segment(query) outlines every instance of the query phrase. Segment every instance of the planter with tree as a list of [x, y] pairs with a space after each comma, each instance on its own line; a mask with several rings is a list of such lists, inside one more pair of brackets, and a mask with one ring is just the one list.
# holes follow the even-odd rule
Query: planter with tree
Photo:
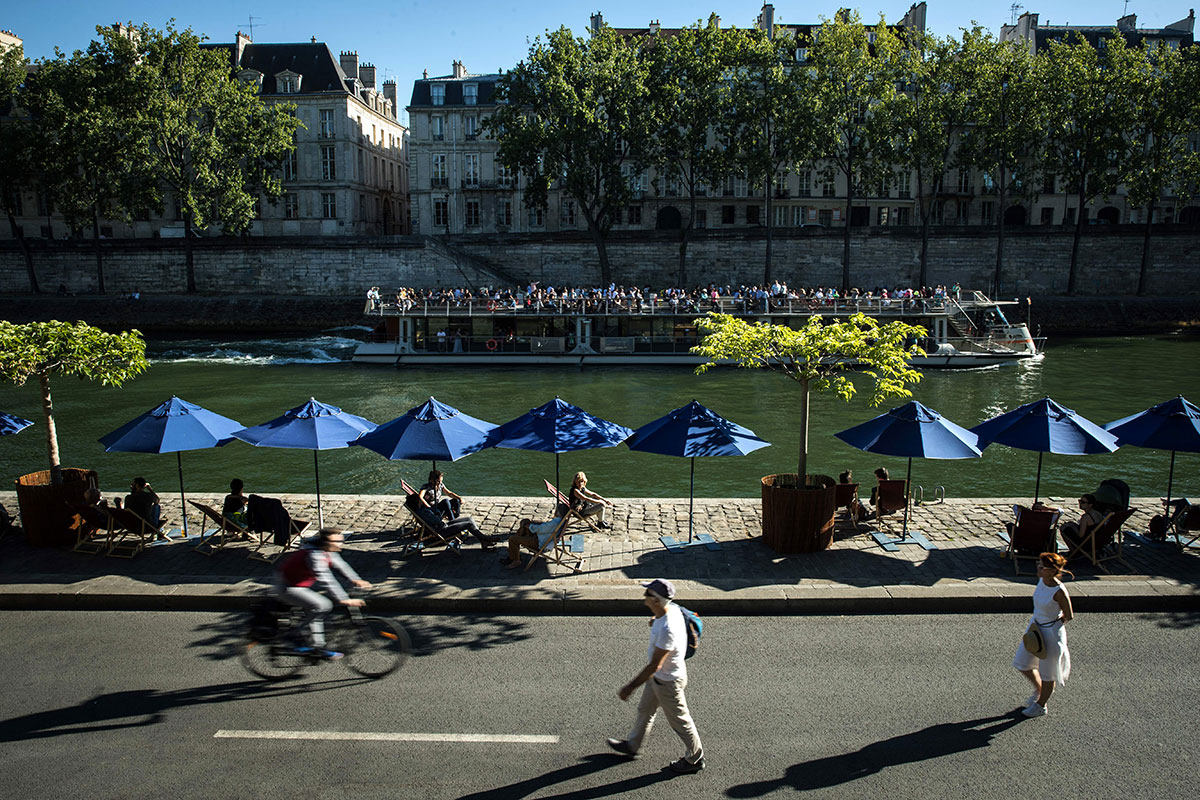
[[797, 329], [762, 322], [754, 323], [728, 315], [713, 313], [695, 322], [705, 336], [692, 351], [709, 359], [696, 370], [701, 374], [716, 364], [731, 363], [743, 368], [768, 368], [796, 381], [801, 387], [799, 415], [799, 456], [797, 473], [765, 476], [762, 480], [762, 525], [764, 541], [777, 552], [810, 552], [827, 549], [832, 544], [834, 512], [834, 480], [828, 476], [808, 473], [808, 439], [811, 392], [831, 392], [849, 402], [858, 391], [851, 374], [870, 381], [869, 405], [876, 406], [888, 399], [912, 396], [907, 387], [921, 380], [921, 373], [909, 364], [909, 357], [923, 352], [915, 341], [926, 334], [923, 328], [898, 321], [882, 324], [862, 314], [827, 323], [819, 316], [812, 316], [804, 327]]
[[21, 387], [31, 378], [37, 378], [42, 400], [50, 469], [25, 475], [15, 481], [23, 528], [30, 543], [37, 545], [56, 545], [70, 542], [68, 503], [82, 501], [83, 493], [90, 485], [95, 485], [95, 471], [61, 467], [50, 385], [51, 375], [68, 375], [98, 382], [106, 386], [118, 386], [146, 369], [145, 344], [139, 332], [134, 330], [117, 334], [108, 333], [85, 323], [39, 322], [21, 325], [0, 320], [0, 375]]

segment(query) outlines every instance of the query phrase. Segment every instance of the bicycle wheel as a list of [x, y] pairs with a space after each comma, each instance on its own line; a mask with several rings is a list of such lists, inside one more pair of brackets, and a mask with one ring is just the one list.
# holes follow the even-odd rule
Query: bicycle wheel
[[345, 633], [347, 637], [345, 659], [346, 665], [358, 674], [371, 678], [383, 677], [400, 668], [408, 658], [412, 650], [411, 640], [405, 630], [397, 624], [379, 617], [364, 616], [361, 622], [348, 627]]
[[288, 679], [297, 673], [305, 663], [305, 658], [292, 652], [292, 645], [280, 638], [268, 641], [248, 641], [242, 646], [241, 657], [243, 665], [252, 673], [267, 680], [275, 681]]

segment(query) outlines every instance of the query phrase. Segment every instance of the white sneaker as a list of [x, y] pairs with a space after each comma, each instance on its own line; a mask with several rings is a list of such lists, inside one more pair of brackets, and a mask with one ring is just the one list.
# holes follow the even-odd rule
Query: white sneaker
[[1038, 717], [1047, 715], [1048, 711], [1044, 706], [1040, 705], [1035, 702], [1023, 709], [1021, 713], [1028, 718]]
[[1023, 705], [1023, 707], [1027, 707], [1036, 703], [1041, 693], [1035, 693], [1029, 696], [1026, 701]]

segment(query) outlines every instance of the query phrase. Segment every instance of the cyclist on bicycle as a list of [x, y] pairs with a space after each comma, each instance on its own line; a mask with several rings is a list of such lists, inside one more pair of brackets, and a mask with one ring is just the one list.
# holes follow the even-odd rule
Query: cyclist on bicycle
[[359, 588], [371, 588], [371, 583], [360, 578], [339, 554], [344, 541], [343, 531], [335, 528], [321, 528], [308, 547], [285, 557], [275, 568], [273, 582], [276, 595], [286, 603], [303, 610], [301, 624], [307, 626], [311, 636], [311, 645], [299, 645], [295, 651], [328, 659], [342, 658], [342, 653], [325, 649], [324, 618], [333, 606], [333, 601], [313, 588], [318, 586], [342, 605], [350, 607], [362, 607], [364, 600], [349, 597], [333, 573], [334, 569]]

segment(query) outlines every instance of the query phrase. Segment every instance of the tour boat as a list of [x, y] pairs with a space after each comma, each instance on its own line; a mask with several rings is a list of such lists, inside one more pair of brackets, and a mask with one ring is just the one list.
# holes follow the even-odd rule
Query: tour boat
[[573, 300], [555, 304], [492, 300], [461, 302], [376, 303], [366, 312], [375, 329], [351, 357], [354, 362], [405, 366], [439, 364], [472, 365], [698, 365], [705, 360], [690, 351], [701, 339], [694, 321], [713, 310], [744, 319], [800, 327], [811, 317], [844, 318], [861, 312], [883, 323], [897, 319], [924, 327], [929, 334], [920, 344], [926, 353], [911, 360], [919, 368], [980, 368], [1041, 358], [1045, 340], [1034, 338], [1025, 324], [1008, 320], [1003, 309], [1017, 302], [992, 300], [978, 292], [968, 292], [959, 299], [785, 299], [749, 301], [721, 298], [715, 302], [635, 302], [631, 306], [603, 300]]

